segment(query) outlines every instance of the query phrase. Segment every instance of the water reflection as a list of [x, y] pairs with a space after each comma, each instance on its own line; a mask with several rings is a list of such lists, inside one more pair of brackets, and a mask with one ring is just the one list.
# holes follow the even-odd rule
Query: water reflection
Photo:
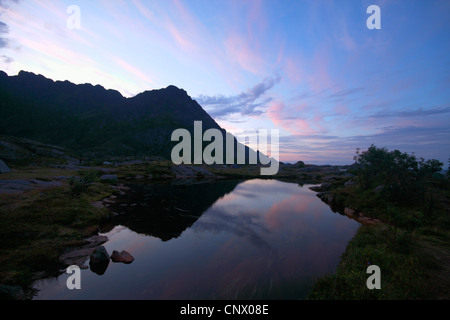
[[133, 193], [125, 198], [120, 199], [115, 205], [111, 206], [111, 210], [121, 214], [113, 220], [114, 225], [124, 225], [135, 232], [159, 238], [164, 241], [168, 241], [172, 239], [180, 236], [182, 232], [192, 225], [212, 204], [225, 195], [233, 191], [239, 181], [229, 181], [201, 182], [193, 183], [188, 180], [174, 183], [163, 183], [132, 185]]
[[118, 217], [117, 224], [105, 234], [111, 239], [104, 245], [108, 252], [126, 250], [136, 258], [131, 265], [110, 263], [105, 273], [100, 277], [89, 270], [82, 270], [82, 290], [70, 291], [65, 286], [66, 274], [57, 279], [45, 281], [38, 284], [41, 291], [37, 298], [42, 299], [298, 299], [305, 298], [317, 277], [334, 272], [340, 256], [359, 226], [356, 222], [333, 212], [306, 187], [274, 180], [250, 180], [243, 183], [227, 181], [181, 186], [162, 185], [140, 186], [132, 198], [126, 200], [128, 205], [115, 208], [126, 208], [128, 214]]

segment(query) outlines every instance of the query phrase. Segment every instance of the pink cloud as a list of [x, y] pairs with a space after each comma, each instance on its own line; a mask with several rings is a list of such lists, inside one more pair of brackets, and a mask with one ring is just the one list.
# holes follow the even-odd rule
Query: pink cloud
[[284, 66], [284, 70], [288, 77], [291, 82], [298, 84], [306, 80], [306, 77], [305, 72], [301, 65], [302, 64], [300, 60], [291, 58], [286, 58], [285, 61]]
[[166, 24], [166, 28], [176, 43], [183, 51], [193, 53], [198, 50], [198, 48], [194, 43], [193, 39], [185, 32], [184, 28], [182, 32], [181, 29], [176, 27], [171, 21], [167, 21]]
[[191, 27], [192, 28], [198, 28], [199, 24], [198, 20], [193, 17], [192, 15], [186, 8], [179, 0], [174, 0], [173, 2], [177, 10], [178, 14], [177, 16], [182, 20], [184, 24]]
[[345, 105], [339, 104], [334, 107], [334, 112], [335, 112], [339, 114], [343, 114], [345, 115], [350, 113], [350, 111]]
[[95, 65], [95, 61], [86, 56], [65, 48], [62, 46], [51, 42], [35, 40], [30, 38], [24, 38], [17, 38], [18, 42], [23, 46], [33, 50], [51, 58], [58, 60], [67, 64], [83, 66], [87, 65]]
[[156, 21], [155, 14], [142, 3], [144, 2], [137, 0], [132, 0], [131, 2], [135, 5], [139, 12], [148, 20], [152, 22], [154, 22]]
[[329, 53], [333, 51], [326, 48], [321, 48], [314, 54], [311, 65], [312, 65], [309, 79], [308, 79], [311, 89], [317, 92], [323, 91], [323, 89], [333, 87], [333, 82], [329, 73], [330, 58]]
[[[230, 21], [225, 27], [226, 36], [223, 42], [223, 46], [225, 50], [225, 58], [229, 63], [238, 65], [244, 70], [256, 75], [266, 75], [267, 69], [271, 67], [274, 63], [278, 63], [280, 59], [280, 50], [282, 56], [283, 46], [281, 46], [274, 59], [269, 58], [270, 53], [275, 45], [272, 40], [270, 49], [262, 41], [262, 37], [268, 28], [267, 17], [265, 11], [264, 1], [258, 0], [254, 0], [243, 3], [239, 2], [231, 2], [236, 13], [235, 18]], [[245, 25], [241, 24], [243, 20], [247, 23]]]
[[236, 33], [227, 38], [224, 43], [225, 49], [229, 58], [230, 59], [241, 66], [245, 70], [251, 72], [251, 73], [260, 75], [264, 70], [265, 63], [262, 57], [258, 53], [254, 51], [254, 47], [250, 45], [250, 41], [241, 35]]
[[283, 71], [292, 84], [296, 85], [301, 84], [308, 88], [309, 94], [317, 94], [333, 88], [335, 84], [330, 73], [330, 52], [333, 52], [327, 46], [326, 44], [321, 44], [311, 57], [306, 57], [302, 54], [298, 52], [294, 54], [287, 54], [283, 59], [283, 64], [282, 65]]
[[39, 6], [49, 13], [53, 14], [55, 16], [61, 21], [65, 22], [68, 16], [67, 17], [66, 10], [67, 6], [65, 6], [62, 4], [57, 4], [56, 2], [43, 0], [33, 0], [31, 1], [35, 4]]
[[148, 76], [135, 67], [131, 65], [125, 61], [117, 57], [113, 57], [110, 59], [119, 65], [125, 70], [136, 77], [145, 82], [153, 85], [154, 81]]
[[205, 43], [209, 43], [211, 36], [207, 28], [183, 5], [182, 1], [174, 0], [172, 3], [174, 8], [168, 12], [160, 13], [162, 18], [159, 22], [159, 24], [163, 29], [167, 30], [174, 41], [183, 51], [193, 55], [197, 55], [205, 49]]
[[271, 103], [267, 112], [268, 117], [275, 125], [280, 127], [286, 130], [291, 134], [296, 135], [308, 135], [320, 133], [324, 129], [321, 123], [323, 121], [322, 117], [317, 113], [312, 119], [308, 119], [300, 117], [296, 114], [299, 111], [303, 111], [311, 108], [305, 104], [300, 105], [296, 108], [290, 108], [286, 106], [283, 102], [276, 101]]
[[249, 3], [251, 6], [249, 9], [247, 17], [247, 26], [248, 34], [250, 39], [255, 39], [255, 36], [264, 32], [267, 27], [267, 18], [264, 12], [264, 5], [262, 0], [254, 0]]

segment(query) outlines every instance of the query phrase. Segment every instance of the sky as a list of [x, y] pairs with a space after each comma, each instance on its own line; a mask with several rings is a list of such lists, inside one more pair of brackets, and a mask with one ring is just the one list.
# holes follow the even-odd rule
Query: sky
[[[68, 80], [75, 83], [90, 83], [117, 90], [129, 98], [141, 92], [174, 85], [185, 90], [225, 129], [238, 137], [247, 134], [249, 130], [279, 129], [280, 161], [302, 161], [318, 164], [352, 164], [356, 148], [366, 150], [372, 144], [392, 150], [397, 149], [427, 159], [439, 159], [447, 169], [450, 149], [450, 0], [442, 0], [218, 0], [0, 0], [0, 69], [10, 75], [16, 75], [21, 70], [33, 72], [54, 80]], [[370, 5], [378, 5], [379, 13], [367, 10]], [[368, 23], [379, 24], [380, 29], [368, 27]]]

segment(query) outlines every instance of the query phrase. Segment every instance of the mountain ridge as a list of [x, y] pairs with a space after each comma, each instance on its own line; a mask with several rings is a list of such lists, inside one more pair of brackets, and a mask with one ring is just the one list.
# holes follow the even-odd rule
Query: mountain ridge
[[[172, 147], [179, 142], [171, 142], [171, 134], [175, 129], [184, 128], [193, 133], [194, 121], [202, 121], [203, 130], [214, 128], [219, 130], [225, 135], [226, 131], [204, 110], [198, 102], [191, 98], [185, 90], [172, 85], [161, 89], [147, 90], [132, 97], [124, 97], [118, 90], [106, 89], [102, 85], [82, 84], [75, 84], [69, 81], [54, 80], [26, 71], [20, 71], [16, 76], [9, 76], [0, 70], [0, 135], [8, 135], [37, 140], [43, 143], [58, 145], [88, 157], [133, 156], [160, 156], [170, 160]], [[251, 151], [246, 147], [246, 155]]]

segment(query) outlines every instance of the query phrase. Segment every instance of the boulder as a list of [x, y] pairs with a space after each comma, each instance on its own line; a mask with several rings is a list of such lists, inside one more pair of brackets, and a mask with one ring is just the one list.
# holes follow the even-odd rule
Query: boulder
[[92, 271], [100, 275], [102, 275], [106, 270], [109, 264], [110, 257], [109, 256], [104, 246], [99, 246], [94, 250], [90, 256], [90, 260], [89, 265]]
[[96, 248], [95, 249], [90, 256], [90, 263], [97, 264], [102, 263], [106, 261], [109, 261], [109, 256], [104, 246], [100, 246]]
[[134, 261], [134, 258], [131, 254], [124, 250], [119, 253], [118, 251], [114, 250], [111, 256], [111, 260], [114, 262], [121, 262], [127, 264], [128, 264]]
[[[108, 237], [99, 235], [93, 235], [82, 242], [79, 246], [64, 253], [58, 258], [63, 266], [78, 265], [81, 269], [85, 269], [88, 267], [84, 264], [88, 259], [94, 252], [96, 248], [108, 241]], [[91, 259], [95, 262], [95, 258]]]
[[0, 174], [3, 173], [7, 173], [11, 172], [11, 169], [7, 166], [5, 162], [3, 162], [0, 158]]
[[86, 243], [84, 247], [95, 248], [103, 244], [109, 240], [107, 236], [98, 235], [94, 235], [90, 237], [86, 239], [85, 240]]
[[82, 248], [80, 249], [74, 250], [66, 253], [60, 256], [59, 259], [62, 265], [66, 266], [75, 265], [79, 266], [82, 269], [87, 269], [87, 267], [85, 263], [94, 250], [94, 248]]
[[344, 214], [350, 217], [357, 217], [358, 215], [357, 216], [356, 211], [347, 207], [344, 210]]

